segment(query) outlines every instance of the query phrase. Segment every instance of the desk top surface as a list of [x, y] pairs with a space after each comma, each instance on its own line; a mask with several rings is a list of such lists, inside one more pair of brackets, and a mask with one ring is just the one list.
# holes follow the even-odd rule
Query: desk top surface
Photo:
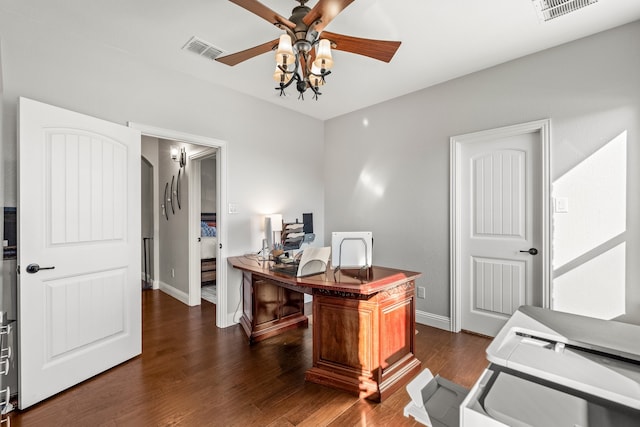
[[302, 292], [309, 289], [321, 289], [333, 291], [353, 293], [363, 295], [371, 295], [397, 286], [419, 277], [422, 273], [377, 266], [373, 266], [359, 274], [359, 269], [348, 269], [340, 270], [334, 275], [334, 271], [328, 268], [324, 273], [303, 277], [294, 277], [286, 274], [271, 270], [272, 262], [264, 262], [252, 255], [229, 257], [228, 262], [235, 268], [272, 279], [286, 284], [300, 287]]

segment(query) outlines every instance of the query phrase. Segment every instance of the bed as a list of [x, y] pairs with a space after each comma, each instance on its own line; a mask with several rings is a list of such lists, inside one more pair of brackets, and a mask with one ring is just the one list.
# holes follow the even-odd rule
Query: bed
[[201, 213], [201, 285], [206, 285], [216, 281], [216, 262], [217, 240], [217, 232], [216, 213]]

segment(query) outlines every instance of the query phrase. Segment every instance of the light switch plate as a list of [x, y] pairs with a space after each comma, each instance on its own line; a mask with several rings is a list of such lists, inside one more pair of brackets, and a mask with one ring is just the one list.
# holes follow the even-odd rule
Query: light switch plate
[[559, 198], [555, 198], [555, 212], [558, 213], [569, 213], [568, 198], [564, 197], [557, 197]]

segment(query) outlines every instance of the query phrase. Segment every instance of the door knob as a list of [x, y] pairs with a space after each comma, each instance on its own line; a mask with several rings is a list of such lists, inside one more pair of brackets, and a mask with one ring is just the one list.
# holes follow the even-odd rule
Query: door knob
[[538, 254], [538, 250], [535, 248], [531, 248], [527, 250], [522, 250], [519, 252], [524, 253], [529, 253], [531, 255], [536, 255]]
[[33, 274], [36, 273], [41, 270], [48, 270], [55, 269], [55, 266], [47, 267], [41, 267], [36, 263], [31, 263], [33, 264], [29, 264], [26, 268], [27, 273]]

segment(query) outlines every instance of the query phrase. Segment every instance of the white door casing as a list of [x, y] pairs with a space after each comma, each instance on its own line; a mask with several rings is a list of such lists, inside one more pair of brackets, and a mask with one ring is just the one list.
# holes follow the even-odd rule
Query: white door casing
[[[188, 269], [189, 273], [189, 306], [201, 305], [201, 288], [202, 284], [201, 269], [201, 229], [200, 225], [201, 217], [201, 197], [195, 195], [201, 195], [201, 165], [199, 160], [195, 160], [192, 154], [188, 157], [190, 165], [188, 184], [189, 204], [188, 232], [189, 238], [189, 265]], [[197, 241], [198, 245], [192, 245], [194, 239]]]
[[[548, 143], [549, 121], [535, 122], [455, 137], [451, 138], [452, 160], [452, 219], [451, 259], [452, 293], [451, 297], [452, 331], [464, 329], [493, 337], [519, 305], [527, 304], [549, 307], [550, 264], [549, 213], [549, 170]], [[521, 252], [531, 248], [539, 250], [537, 255]]]
[[[141, 333], [140, 230], [140, 131], [28, 99], [19, 98], [18, 185], [18, 263], [20, 271], [18, 285], [19, 371], [19, 407], [23, 409], [140, 354], [142, 349]], [[26, 271], [29, 264], [39, 264], [41, 268], [56, 267], [31, 274]]]

